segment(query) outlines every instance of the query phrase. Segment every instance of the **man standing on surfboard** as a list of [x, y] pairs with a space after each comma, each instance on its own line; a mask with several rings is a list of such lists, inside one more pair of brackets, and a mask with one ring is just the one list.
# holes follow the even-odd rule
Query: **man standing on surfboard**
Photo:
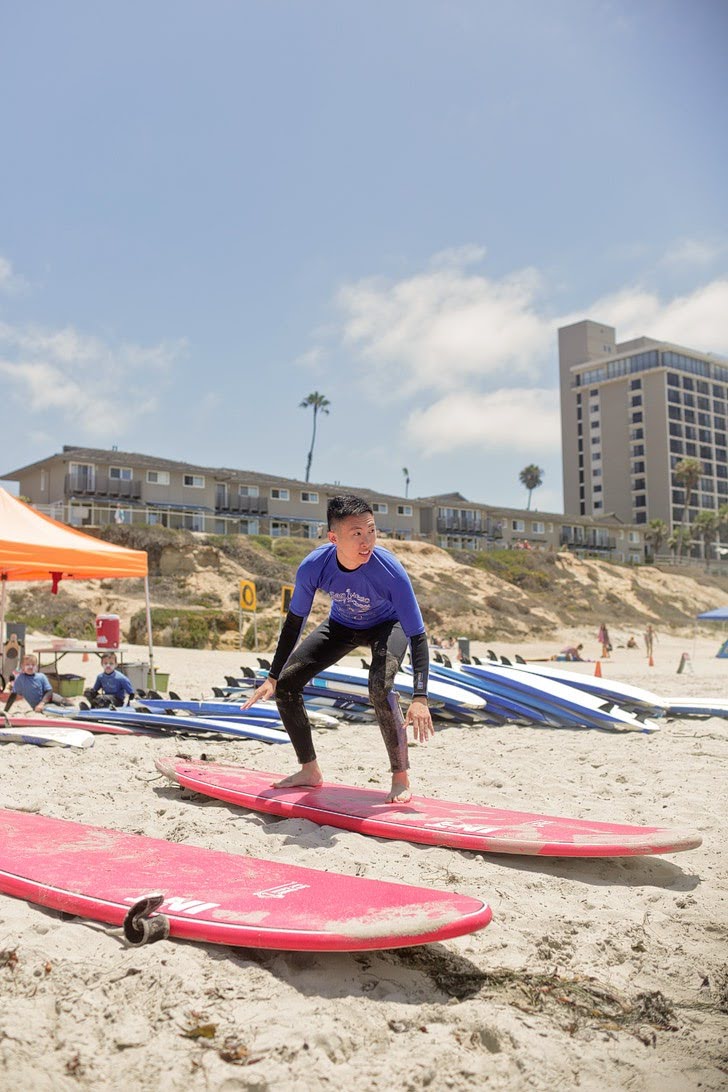
[[[422, 616], [408, 574], [392, 553], [376, 545], [377, 532], [372, 509], [366, 501], [350, 494], [331, 498], [327, 510], [329, 543], [313, 551], [298, 567], [295, 587], [268, 677], [242, 707], [274, 697], [302, 770], [278, 782], [276, 787], [319, 786], [324, 782], [313, 745], [311, 729], [303, 699], [303, 687], [318, 673], [364, 644], [370, 647], [372, 655], [369, 677], [369, 692], [390, 760], [392, 783], [389, 802], [407, 802], [411, 797], [408, 772], [407, 729], [411, 725], [415, 739], [424, 743], [434, 732], [427, 700], [429, 652]], [[411, 648], [413, 669], [413, 699], [404, 718], [393, 685], [409, 644]], [[330, 616], [296, 648], [317, 588], [330, 594], [332, 602]]]

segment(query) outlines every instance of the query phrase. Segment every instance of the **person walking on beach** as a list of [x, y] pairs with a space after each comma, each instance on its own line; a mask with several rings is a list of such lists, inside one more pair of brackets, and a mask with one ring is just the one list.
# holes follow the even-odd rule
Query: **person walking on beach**
[[[369, 693], [388, 754], [392, 778], [388, 802], [406, 802], [411, 798], [406, 730], [412, 726], [414, 738], [423, 743], [434, 734], [427, 698], [429, 655], [424, 623], [409, 577], [395, 556], [376, 544], [377, 532], [371, 505], [353, 494], [333, 497], [327, 507], [328, 543], [313, 551], [299, 566], [289, 609], [267, 678], [243, 706], [247, 710], [257, 701], [274, 697], [282, 720], [294, 746], [301, 770], [277, 782], [275, 787], [318, 786], [323, 783], [303, 698], [303, 688], [315, 675], [364, 644], [370, 647]], [[413, 699], [404, 717], [392, 685], [409, 645], [411, 649], [413, 670]], [[332, 596], [330, 616], [296, 647], [318, 588]]]
[[651, 624], [648, 624], [643, 636], [647, 658], [653, 658], [653, 653], [654, 643], [656, 636]]
[[606, 623], [601, 623], [598, 633], [598, 640], [602, 647], [601, 658], [608, 658], [612, 648]]

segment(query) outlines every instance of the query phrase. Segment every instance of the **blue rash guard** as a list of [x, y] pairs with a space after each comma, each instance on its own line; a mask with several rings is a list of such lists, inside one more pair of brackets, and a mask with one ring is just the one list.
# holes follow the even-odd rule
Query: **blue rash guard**
[[98, 675], [91, 691], [95, 695], [101, 690], [108, 696], [123, 700], [124, 695], [134, 696], [135, 691], [128, 677], [117, 669], [110, 673], [102, 672]]
[[278, 679], [299, 638], [318, 589], [328, 593], [332, 602], [330, 620], [352, 630], [367, 631], [387, 622], [398, 622], [410, 643], [414, 678], [414, 697], [426, 696], [428, 676], [428, 649], [424, 623], [409, 577], [399, 561], [388, 551], [380, 547], [375, 547], [368, 561], [353, 571], [339, 565], [335, 544], [327, 544], [312, 552], [299, 566], [294, 591], [269, 673], [272, 679]]
[[302, 561], [297, 572], [295, 588], [290, 604], [290, 611], [304, 619], [309, 614], [316, 589], [321, 589], [332, 597], [331, 618], [340, 624], [353, 629], [367, 629], [386, 621], [398, 620], [408, 639], [425, 632], [424, 622], [408, 575], [399, 561], [388, 551], [377, 545], [366, 563], [352, 571], [343, 569], [337, 561], [337, 553], [335, 544], [326, 544], [314, 551]]
[[16, 676], [13, 684], [12, 693], [24, 699], [34, 710], [45, 694], [53, 690], [45, 674], [39, 671], [30, 676], [22, 672]]

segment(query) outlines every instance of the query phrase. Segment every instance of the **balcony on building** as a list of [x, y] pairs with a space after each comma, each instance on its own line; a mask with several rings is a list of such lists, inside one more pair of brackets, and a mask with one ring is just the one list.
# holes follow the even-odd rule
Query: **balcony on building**
[[269, 510], [269, 500], [267, 496], [253, 496], [233, 494], [226, 498], [218, 497], [215, 510], [216, 514], [247, 515], [267, 515]]
[[142, 484], [141, 479], [126, 479], [111, 477], [107, 474], [97, 473], [89, 475], [88, 473], [81, 474], [67, 473], [64, 479], [64, 496], [69, 497], [85, 497], [139, 500], [142, 495]]
[[562, 527], [560, 535], [560, 545], [565, 545], [571, 550], [584, 550], [595, 552], [607, 553], [616, 549], [616, 540], [601, 529], [578, 527]]

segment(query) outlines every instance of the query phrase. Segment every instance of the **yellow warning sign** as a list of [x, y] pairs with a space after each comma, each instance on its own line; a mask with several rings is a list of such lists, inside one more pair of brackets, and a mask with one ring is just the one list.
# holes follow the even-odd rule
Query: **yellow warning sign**
[[294, 589], [294, 585], [285, 584], [281, 586], [281, 614], [286, 615], [290, 607], [290, 603]]
[[256, 586], [253, 581], [245, 580], [240, 580], [240, 608], [245, 611], [255, 612], [257, 607]]

